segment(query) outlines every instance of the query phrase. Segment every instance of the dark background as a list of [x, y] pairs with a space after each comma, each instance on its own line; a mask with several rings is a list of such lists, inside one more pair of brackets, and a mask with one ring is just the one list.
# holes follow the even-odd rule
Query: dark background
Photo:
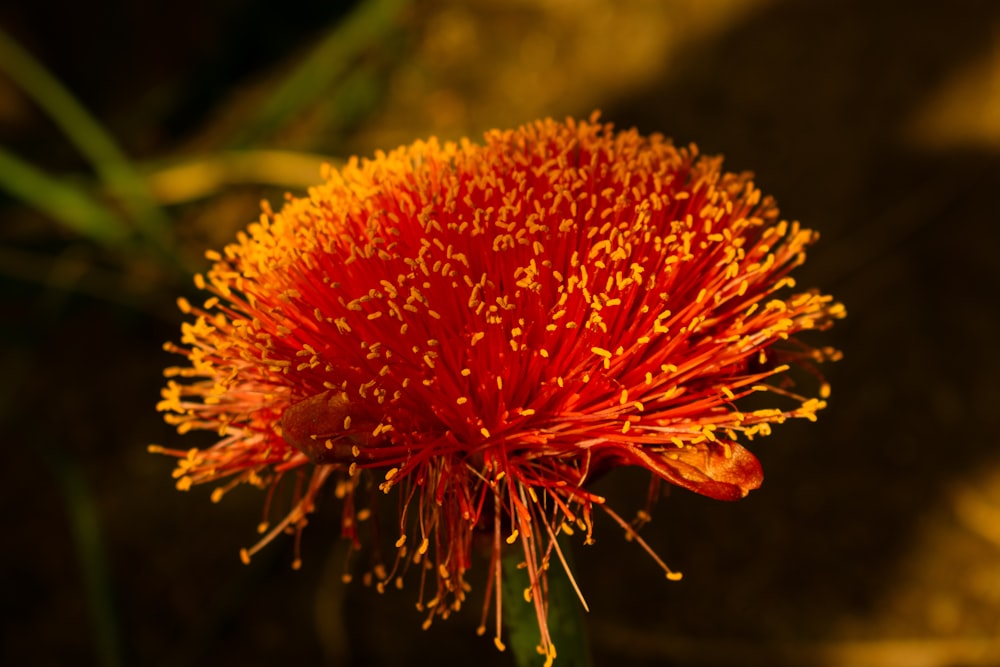
[[[358, 3], [119, 2], [17, 4], [0, 8], [0, 25], [49, 69], [102, 123], [151, 182], [168, 167], [244, 149], [278, 149], [343, 158], [434, 134], [451, 139], [546, 116], [585, 116], [599, 107], [605, 119], [726, 154], [728, 169], [751, 169], [785, 214], [823, 234], [797, 278], [843, 300], [850, 317], [816, 340], [844, 349], [845, 359], [824, 369], [834, 392], [818, 423], [789, 423], [752, 445], [765, 467], [766, 484], [739, 504], [719, 503], [678, 490], [658, 504], [644, 536], [685, 579], [673, 584], [608, 521], [598, 524], [597, 545], [576, 550], [577, 573], [592, 610], [587, 622], [597, 665], [1000, 665], [1000, 505], [997, 217], [1000, 182], [1000, 4], [989, 0], [948, 2], [737, 0], [649, 2], [501, 0]], [[319, 179], [312, 168], [274, 180], [230, 170], [192, 195], [162, 198], [180, 268], [145, 247], [127, 251], [77, 235], [14, 198], [0, 195], [0, 370], [0, 431], [5, 452], [0, 495], [7, 520], [0, 565], [3, 664], [272, 665], [512, 664], [475, 633], [481, 580], [464, 612], [423, 632], [412, 586], [380, 596], [358, 584], [340, 585], [343, 557], [333, 502], [320, 507], [304, 537], [304, 568], [291, 571], [291, 540], [280, 539], [245, 568], [237, 551], [253, 541], [263, 495], [245, 488], [212, 505], [208, 489], [174, 492], [170, 460], [145, 453], [147, 443], [192, 447], [197, 438], [178, 438], [154, 410], [168, 358], [160, 344], [180, 337], [175, 297], [192, 292], [187, 271], [204, 269], [203, 248], [219, 246], [257, 214], [257, 202]], [[0, 135], [4, 148], [50, 173], [99, 193], [91, 166], [20, 87], [0, 73]], [[316, 80], [278, 114], [261, 121], [260, 111], [330, 36], [342, 47], [315, 68]], [[625, 471], [601, 483], [625, 517], [642, 506], [642, 478]]]

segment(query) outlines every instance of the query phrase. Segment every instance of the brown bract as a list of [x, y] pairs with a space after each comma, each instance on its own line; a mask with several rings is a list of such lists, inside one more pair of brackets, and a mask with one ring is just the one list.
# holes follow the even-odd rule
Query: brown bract
[[[227, 479], [215, 497], [242, 481], [273, 489], [288, 472], [301, 477], [293, 507], [244, 558], [285, 530], [300, 531], [320, 489], [329, 484], [344, 502], [343, 533], [357, 545], [377, 537], [361, 529], [374, 509], [362, 489], [370, 485], [400, 494], [396, 559], [373, 568], [377, 585], [396, 581], [409, 567], [420, 570], [420, 605], [430, 618], [448, 615], [465, 600], [473, 534], [492, 536], [486, 603], [495, 591], [498, 646], [500, 554], [507, 544], [519, 544], [532, 582], [528, 597], [538, 613], [542, 653], [555, 657], [546, 626], [545, 569], [553, 554], [561, 561], [556, 535], [576, 529], [590, 540], [593, 508], [600, 507], [635, 537], [634, 530], [586, 486], [595, 476], [618, 466], [640, 466], [662, 480], [714, 498], [736, 500], [761, 484], [758, 460], [742, 444], [792, 416], [814, 419], [829, 391], [813, 366], [838, 354], [796, 342], [795, 333], [827, 327], [845, 313], [841, 305], [815, 290], [796, 291], [791, 273], [817, 234], [779, 219], [777, 208], [754, 187], [749, 174], [724, 173], [720, 161], [633, 131], [617, 132], [594, 117], [587, 121], [542, 121], [511, 131], [490, 131], [482, 144], [420, 142], [324, 173], [324, 182], [274, 212], [265, 205], [263, 215], [222, 252], [209, 252], [213, 267], [195, 283], [211, 295], [199, 306], [180, 302], [193, 321], [183, 326], [181, 344], [167, 346], [187, 359], [169, 375], [160, 408], [180, 432], [202, 428], [219, 434], [217, 445], [189, 451], [153, 449], [179, 456], [178, 487]], [[794, 366], [818, 376], [810, 390], [797, 394], [789, 375]], [[750, 393], [766, 408], [741, 409]]]

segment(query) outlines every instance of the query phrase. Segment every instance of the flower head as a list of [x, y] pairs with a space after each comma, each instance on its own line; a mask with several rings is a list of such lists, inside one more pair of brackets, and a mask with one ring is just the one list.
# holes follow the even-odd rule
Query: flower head
[[[457, 610], [467, 595], [474, 535], [483, 535], [493, 549], [485, 586], [499, 603], [500, 553], [518, 543], [532, 582], [527, 596], [537, 609], [543, 653], [555, 656], [547, 633], [544, 578], [549, 559], [563, 560], [555, 536], [579, 530], [589, 541], [595, 507], [606, 512], [636, 538], [635, 530], [586, 485], [615, 465], [649, 469], [654, 486], [662, 480], [717, 499], [738, 500], [761, 483], [758, 460], [740, 444], [790, 417], [814, 418], [829, 390], [819, 378], [813, 398], [792, 391], [790, 372], [838, 355], [794, 340], [800, 331], [825, 328], [845, 313], [842, 306], [816, 291], [794, 291], [793, 270], [817, 234], [779, 219], [776, 206], [756, 189], [749, 174], [723, 173], [720, 160], [632, 131], [617, 132], [593, 118], [589, 121], [542, 121], [511, 131], [492, 131], [481, 144], [421, 142], [325, 172], [324, 182], [274, 213], [265, 203], [263, 215], [222, 252], [207, 253], [214, 266], [195, 283], [212, 295], [200, 306], [179, 302], [194, 321], [183, 325], [181, 346], [168, 346], [188, 363], [172, 370], [159, 407], [182, 434], [195, 428], [215, 432], [220, 440], [211, 447], [186, 451], [152, 448], [179, 457], [177, 488], [223, 480], [215, 499], [241, 481], [272, 490], [289, 474], [297, 479], [292, 507], [242, 558], [287, 530], [299, 534], [325, 485], [343, 500], [342, 533], [357, 545], [370, 534], [362, 528], [374, 508], [372, 489], [398, 493], [394, 559], [373, 569], [379, 587], [396, 580], [409, 568], [420, 570], [420, 603], [430, 619]], [[769, 408], [741, 408], [750, 393], [773, 398]]]

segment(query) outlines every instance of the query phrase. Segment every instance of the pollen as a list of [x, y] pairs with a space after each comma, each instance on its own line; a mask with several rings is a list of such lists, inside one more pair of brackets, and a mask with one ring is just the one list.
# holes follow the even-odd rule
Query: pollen
[[600, 347], [591, 347], [591, 352], [603, 358], [607, 359], [611, 358], [612, 354], [610, 351]]

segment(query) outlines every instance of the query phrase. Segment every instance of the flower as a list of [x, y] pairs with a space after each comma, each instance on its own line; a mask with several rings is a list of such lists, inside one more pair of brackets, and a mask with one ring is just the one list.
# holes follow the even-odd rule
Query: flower
[[[507, 545], [519, 543], [531, 583], [526, 595], [537, 611], [543, 654], [556, 656], [546, 625], [545, 572], [553, 555], [566, 567], [556, 536], [578, 530], [590, 541], [594, 508], [602, 509], [645, 547], [635, 529], [586, 486], [594, 477], [618, 465], [649, 469], [654, 487], [662, 480], [717, 499], [737, 500], [761, 484], [761, 465], [739, 442], [770, 433], [771, 425], [796, 416], [813, 420], [830, 390], [820, 377], [814, 398], [793, 392], [792, 372], [839, 355], [793, 339], [800, 331], [828, 328], [844, 308], [816, 290], [795, 292], [791, 275], [818, 234], [778, 218], [778, 208], [755, 187], [749, 174], [722, 173], [720, 159], [598, 122], [596, 114], [588, 121], [542, 121], [511, 131], [492, 131], [480, 144], [421, 142], [324, 172], [324, 182], [274, 213], [266, 203], [260, 219], [221, 252], [206, 253], [214, 265], [195, 285], [211, 294], [200, 307], [180, 299], [180, 308], [194, 320], [183, 325], [181, 344], [166, 347], [186, 357], [186, 365], [169, 369], [159, 408], [180, 433], [203, 429], [218, 434], [218, 443], [200, 450], [150, 449], [178, 456], [177, 488], [224, 480], [212, 499], [243, 482], [274, 491], [289, 473], [296, 478], [291, 508], [272, 528], [265, 518], [259, 543], [242, 553], [244, 562], [282, 531], [299, 536], [325, 485], [343, 500], [342, 533], [359, 547], [376, 500], [366, 489], [398, 492], [397, 555], [369, 572], [379, 587], [398, 582], [409, 567], [420, 570], [420, 604], [428, 618], [447, 616], [465, 601], [475, 535], [491, 544], [483, 627], [491, 599], [496, 601], [496, 642], [500, 649], [500, 558]], [[750, 394], [763, 396], [765, 408], [741, 408]], [[679, 578], [647, 548], [670, 578]]]

